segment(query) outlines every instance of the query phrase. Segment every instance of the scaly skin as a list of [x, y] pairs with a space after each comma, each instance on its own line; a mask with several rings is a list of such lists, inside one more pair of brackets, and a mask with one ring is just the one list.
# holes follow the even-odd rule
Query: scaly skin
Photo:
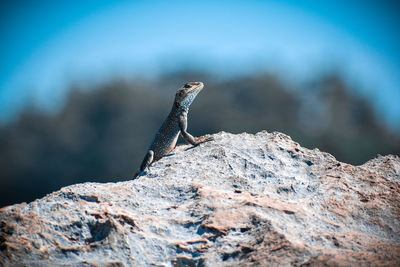
[[189, 107], [194, 100], [198, 93], [202, 90], [204, 86], [202, 82], [189, 82], [182, 87], [177, 91], [172, 109], [168, 116], [156, 134], [149, 148], [143, 161], [135, 174], [133, 179], [138, 178], [142, 172], [154, 162], [160, 159], [171, 152], [175, 147], [180, 133], [186, 142], [196, 146], [202, 143], [213, 140], [213, 137], [202, 137], [196, 138], [187, 132], [187, 114], [189, 110]]

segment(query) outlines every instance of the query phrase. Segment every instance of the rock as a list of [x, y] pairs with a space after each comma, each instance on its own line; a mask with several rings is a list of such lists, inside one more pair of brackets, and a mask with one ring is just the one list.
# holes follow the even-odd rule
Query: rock
[[353, 266], [361, 265], [400, 266], [400, 160], [398, 156], [380, 156], [360, 166], [354, 166], [337, 161], [331, 154], [304, 148], [282, 133], [268, 133], [264, 131], [254, 135], [245, 133], [236, 135], [222, 132], [214, 135], [215, 140], [196, 147], [185, 145], [177, 147], [173, 154], [153, 164], [147, 174], [136, 180], [116, 183], [86, 183], [69, 186], [28, 204], [24, 203], [2, 208], [0, 212], [0, 262], [5, 266], [219, 266], [301, 265], [306, 266], [322, 265]]

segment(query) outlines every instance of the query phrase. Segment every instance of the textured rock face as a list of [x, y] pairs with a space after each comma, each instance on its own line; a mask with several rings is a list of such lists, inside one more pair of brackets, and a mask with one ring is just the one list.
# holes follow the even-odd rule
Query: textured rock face
[[261, 132], [255, 135], [245, 134], [234, 135], [222, 132], [214, 135], [215, 141], [203, 144], [194, 148], [186, 145], [177, 147], [173, 155], [164, 158], [153, 165], [148, 173], [137, 180], [109, 184], [88, 183], [69, 186], [28, 204], [24, 203], [2, 208], [0, 212], [0, 262], [6, 266], [22, 265], [37, 266], [222, 266], [295, 265], [384, 265], [391, 266], [400, 264], [400, 159], [395, 156], [378, 157], [361, 166], [354, 166], [336, 161], [334, 157], [317, 149], [311, 150], [301, 147], [284, 134]]

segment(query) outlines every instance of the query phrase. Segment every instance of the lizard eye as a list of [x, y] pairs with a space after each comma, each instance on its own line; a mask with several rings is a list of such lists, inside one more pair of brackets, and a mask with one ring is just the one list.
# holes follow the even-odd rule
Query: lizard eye
[[184, 85], [184, 88], [190, 88], [192, 86], [188, 83]]

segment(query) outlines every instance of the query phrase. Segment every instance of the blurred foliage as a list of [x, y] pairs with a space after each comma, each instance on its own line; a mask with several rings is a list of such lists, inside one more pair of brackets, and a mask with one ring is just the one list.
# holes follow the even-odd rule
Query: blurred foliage
[[76, 86], [71, 90], [64, 108], [59, 113], [50, 115], [33, 108], [26, 110], [17, 121], [0, 128], [0, 206], [25, 201], [31, 201], [63, 186], [81, 182], [106, 182], [126, 180], [131, 177], [140, 163], [156, 131], [167, 115], [172, 105], [175, 90], [187, 81], [204, 81], [205, 88], [192, 105], [188, 120], [188, 131], [196, 136], [223, 131], [237, 133], [244, 132], [255, 133], [261, 130], [280, 131], [289, 135], [303, 146], [329, 152], [339, 160], [354, 164], [361, 164], [378, 154], [400, 154], [399, 135], [390, 134], [380, 121], [369, 102], [353, 93], [337, 75], [327, 75], [307, 84], [302, 88], [288, 88], [275, 76], [266, 74], [253, 77], [243, 77], [227, 80], [223, 80], [201, 73], [190, 72], [165, 75], [157, 81], [140, 81], [130, 82], [122, 80], [116, 80], [94, 88], [83, 88]]

